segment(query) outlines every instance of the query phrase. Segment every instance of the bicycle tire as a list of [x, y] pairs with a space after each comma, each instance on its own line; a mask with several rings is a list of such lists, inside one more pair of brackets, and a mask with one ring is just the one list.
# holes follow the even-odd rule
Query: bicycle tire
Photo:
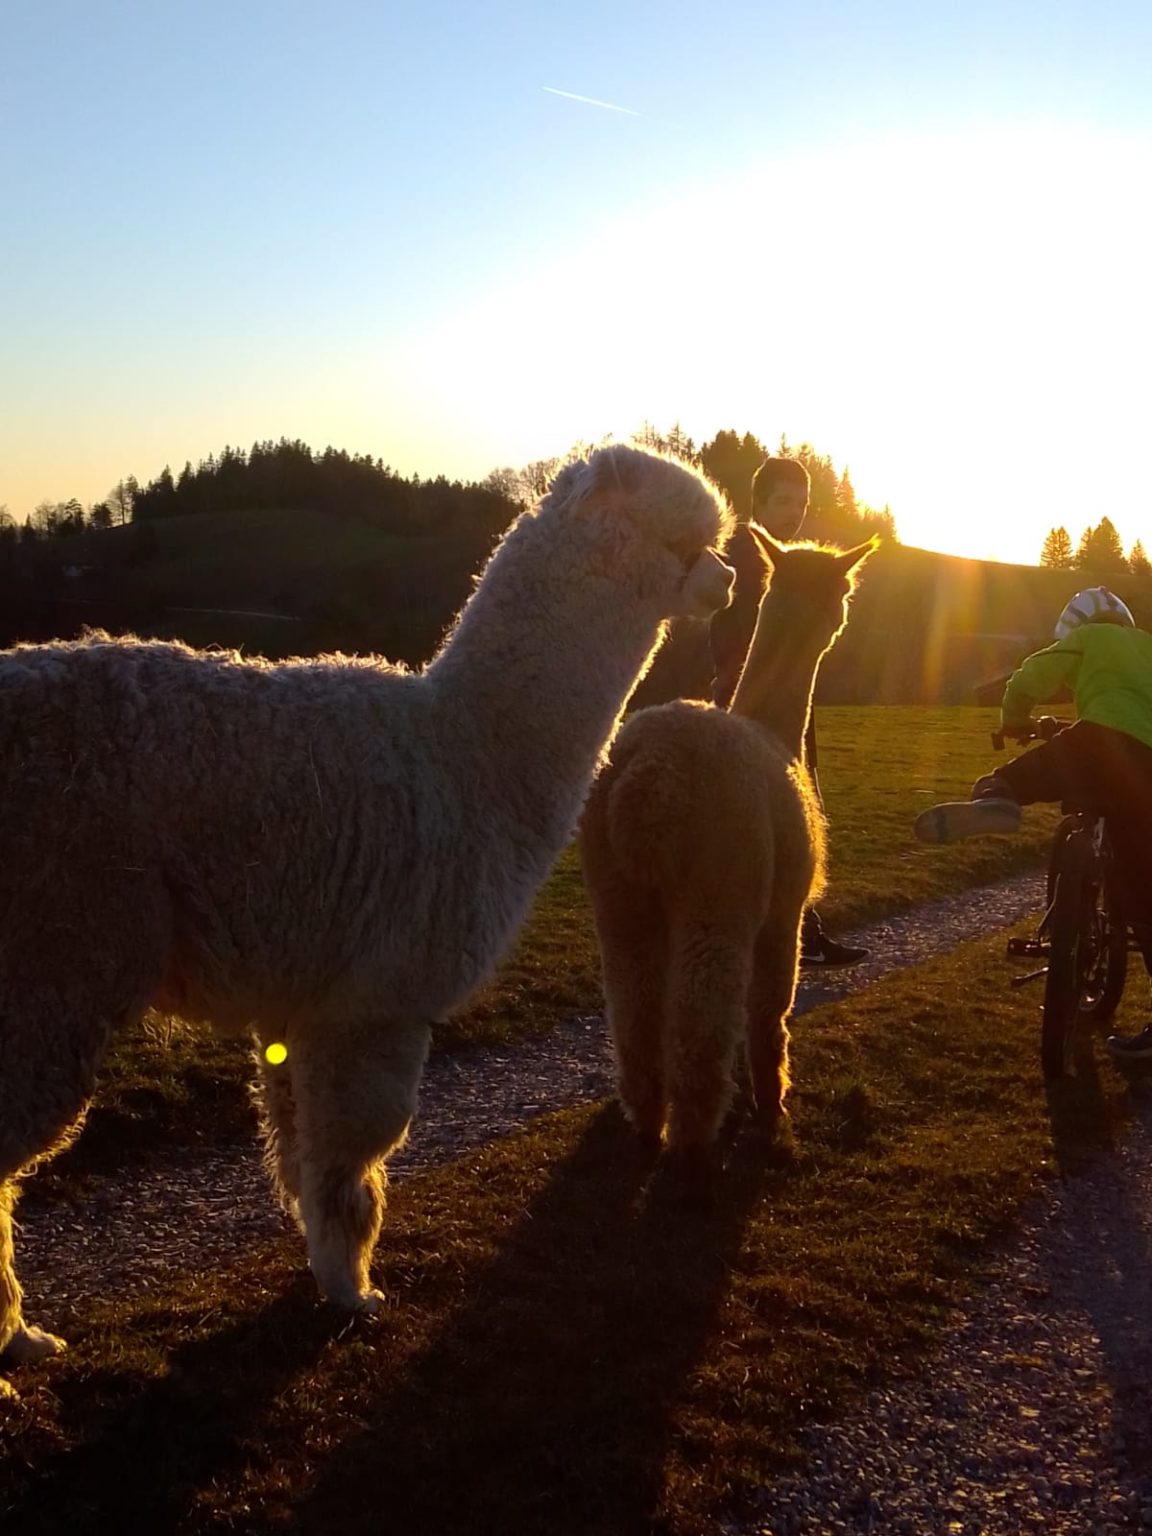
[[1086, 832], [1074, 830], [1061, 841], [1058, 861], [1054, 865], [1054, 892], [1049, 915], [1049, 953], [1042, 1012], [1041, 1045], [1041, 1065], [1046, 1080], [1058, 1079], [1066, 1075], [1073, 1031], [1080, 1014], [1080, 952], [1085, 910], [1085, 887], [1091, 859], [1091, 850]]
[[1128, 958], [1128, 926], [1120, 917], [1107, 878], [1096, 884], [1087, 918], [1094, 928], [1092, 954], [1087, 964], [1081, 963], [1079, 1010], [1081, 1017], [1098, 1021], [1110, 1020], [1115, 1014], [1122, 998], [1126, 982]]
[[1062, 817], [1055, 830], [1049, 856], [1047, 874], [1046, 907], [1050, 909], [1054, 900], [1056, 881], [1064, 846], [1069, 836], [1083, 825], [1081, 817], [1075, 814], [1067, 814]]

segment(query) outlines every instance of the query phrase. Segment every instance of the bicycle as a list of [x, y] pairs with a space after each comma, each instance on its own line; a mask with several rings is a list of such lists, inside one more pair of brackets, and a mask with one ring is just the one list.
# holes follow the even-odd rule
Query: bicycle
[[[1011, 981], [1015, 989], [1041, 977], [1045, 978], [1041, 1035], [1041, 1063], [1044, 1076], [1050, 1080], [1066, 1076], [1076, 1024], [1083, 1019], [1106, 1020], [1114, 1015], [1124, 992], [1131, 936], [1121, 912], [1115, 860], [1104, 815], [1090, 807], [1063, 802], [1063, 818], [1055, 831], [1047, 876], [1046, 909], [1033, 939], [1011, 938], [1006, 948], [1011, 956], [1045, 957], [1047, 965]], [[1021, 741], [1050, 740], [1065, 723], [1043, 715], [1027, 730], [1012, 733]], [[993, 749], [1004, 750], [1004, 732], [992, 732]]]

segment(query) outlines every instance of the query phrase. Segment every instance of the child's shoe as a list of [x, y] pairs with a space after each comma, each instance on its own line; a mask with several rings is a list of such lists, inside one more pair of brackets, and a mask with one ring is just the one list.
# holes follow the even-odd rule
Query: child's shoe
[[1018, 830], [1021, 822], [1021, 806], [1007, 791], [1007, 786], [994, 774], [983, 776], [973, 787], [971, 798], [967, 801], [943, 803], [926, 809], [915, 819], [914, 832], [919, 840], [928, 843], [949, 843], [969, 837], [997, 833], [1012, 833]]

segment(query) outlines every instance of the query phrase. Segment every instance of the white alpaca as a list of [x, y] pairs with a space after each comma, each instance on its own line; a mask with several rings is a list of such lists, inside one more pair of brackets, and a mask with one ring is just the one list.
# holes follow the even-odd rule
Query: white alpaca
[[[310, 1264], [323, 1293], [344, 1308], [374, 1310], [368, 1265], [383, 1213], [384, 1159], [407, 1135], [433, 1023], [468, 997], [504, 953], [555, 858], [573, 833], [594, 771], [672, 615], [705, 615], [726, 602], [732, 573], [709, 549], [725, 534], [728, 512], [711, 484], [686, 466], [637, 449], [614, 447], [565, 468], [537, 509], [524, 514], [506, 535], [443, 649], [421, 675], [374, 660], [339, 656], [274, 664], [167, 644], [97, 638], [0, 652], [0, 1343], [17, 1361], [57, 1349], [60, 1341], [24, 1324], [13, 1263], [11, 1214], [19, 1176], [66, 1141], [85, 1109], [110, 1030], [152, 1006], [255, 1036], [268, 1165], [307, 1242]], [[285, 1064], [268, 1066], [263, 1047], [286, 1043]]]

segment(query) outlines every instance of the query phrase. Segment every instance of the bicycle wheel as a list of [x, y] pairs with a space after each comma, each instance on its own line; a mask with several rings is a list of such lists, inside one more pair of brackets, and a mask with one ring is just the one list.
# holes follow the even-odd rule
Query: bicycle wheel
[[1055, 896], [1056, 880], [1060, 867], [1065, 843], [1070, 835], [1082, 826], [1081, 817], [1075, 814], [1067, 814], [1062, 817], [1055, 830], [1049, 857], [1046, 897], [1047, 907], [1051, 908]]
[[1128, 930], [1105, 880], [1095, 882], [1086, 916], [1085, 929], [1086, 940], [1080, 954], [1080, 994], [1078, 1008], [1081, 1016], [1099, 1021], [1111, 1019], [1117, 1010], [1125, 987], [1128, 957]]
[[1086, 888], [1091, 858], [1091, 850], [1086, 832], [1075, 831], [1063, 839], [1054, 868], [1054, 893], [1050, 911], [1049, 932], [1050, 948], [1042, 1012], [1041, 1061], [1044, 1076], [1049, 1079], [1061, 1078], [1066, 1073], [1073, 1029], [1079, 1015], [1080, 999], [1080, 961], [1086, 904]]

